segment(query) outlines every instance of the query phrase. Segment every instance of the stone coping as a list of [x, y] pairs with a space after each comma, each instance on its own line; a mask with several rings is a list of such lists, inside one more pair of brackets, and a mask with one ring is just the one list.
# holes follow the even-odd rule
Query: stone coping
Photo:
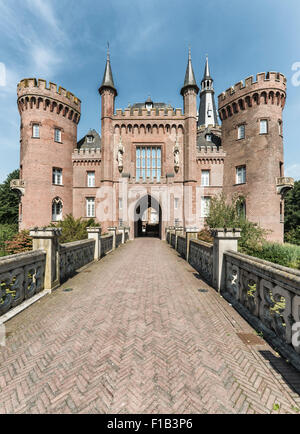
[[63, 249], [73, 248], [80, 247], [86, 244], [95, 243], [95, 239], [83, 239], [85, 240], [81, 240], [67, 243], [61, 244], [60, 243], [60, 248]]
[[37, 251], [32, 251], [20, 253], [3, 257], [4, 258], [0, 258], [0, 272], [5, 272], [11, 269], [14, 269], [19, 267], [25, 265], [29, 264], [33, 262], [37, 262], [43, 260], [45, 260], [46, 254], [47, 253], [43, 250], [35, 250]]
[[261, 270], [261, 277], [265, 278], [269, 278], [275, 280], [279, 279], [283, 284], [285, 283], [289, 285], [289, 291], [291, 285], [294, 292], [300, 295], [300, 274], [297, 270], [279, 265], [274, 263], [250, 256], [240, 253], [228, 250], [224, 254], [241, 262], [241, 263], [249, 266], [251, 272], [251, 266]]
[[193, 243], [198, 244], [204, 247], [209, 249], [213, 249], [213, 244], [206, 242], [202, 240], [196, 239], [192, 239], [191, 238], [190, 243]]

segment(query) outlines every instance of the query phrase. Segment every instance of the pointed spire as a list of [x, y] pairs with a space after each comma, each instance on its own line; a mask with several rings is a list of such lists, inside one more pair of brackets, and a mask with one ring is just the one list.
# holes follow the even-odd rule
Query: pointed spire
[[208, 60], [208, 56], [206, 54], [206, 60], [204, 72], [204, 77], [202, 78], [206, 79], [211, 78], [210, 73]]
[[191, 54], [191, 48], [189, 47], [188, 63], [187, 66], [185, 77], [184, 84], [181, 90], [181, 94], [183, 95], [183, 92], [186, 87], [194, 87], [196, 91], [197, 94], [199, 90], [199, 89], [196, 82], [194, 73], [192, 65]]
[[107, 53], [107, 58], [106, 65], [103, 78], [102, 83], [99, 89], [100, 94], [103, 88], [110, 88], [114, 90], [117, 96], [117, 91], [114, 85], [113, 77], [111, 68], [110, 59], [109, 44], [108, 42]]
[[209, 125], [214, 125], [212, 126], [218, 125], [217, 111], [216, 108], [214, 96], [213, 80], [210, 75], [210, 71], [208, 61], [208, 57], [206, 54], [206, 59], [204, 71], [204, 76], [201, 82], [200, 103], [199, 109], [198, 124], [199, 127], [205, 125], [206, 127]]

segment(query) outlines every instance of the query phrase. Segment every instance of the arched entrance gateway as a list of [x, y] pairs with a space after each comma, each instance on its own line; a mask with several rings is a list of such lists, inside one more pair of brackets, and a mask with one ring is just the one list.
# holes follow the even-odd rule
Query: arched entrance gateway
[[152, 237], [157, 237], [161, 238], [161, 228], [162, 216], [161, 207], [158, 201], [150, 195], [145, 195], [138, 201], [135, 207], [134, 214], [134, 237], [141, 237], [145, 236]]

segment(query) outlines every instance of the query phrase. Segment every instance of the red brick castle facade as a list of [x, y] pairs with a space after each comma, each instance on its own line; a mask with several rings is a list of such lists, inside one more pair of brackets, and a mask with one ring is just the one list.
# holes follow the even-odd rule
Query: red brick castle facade
[[152, 226], [163, 239], [166, 225], [203, 228], [211, 197], [224, 191], [229, 197], [235, 195], [241, 197], [241, 208], [249, 219], [272, 231], [269, 239], [283, 241], [283, 192], [290, 187], [288, 178], [284, 178], [283, 165], [282, 113], [286, 96], [286, 78], [280, 73], [262, 73], [238, 83], [218, 97], [219, 115], [223, 125], [218, 124], [213, 85], [207, 59], [201, 84], [199, 112], [197, 98], [199, 91], [195, 78], [189, 51], [188, 65], [181, 93], [183, 100], [183, 112], [164, 103], [155, 103], [149, 98], [143, 103], [134, 104], [124, 110], [114, 109], [117, 95], [108, 54], [103, 80], [99, 90], [101, 98], [101, 136], [93, 129], [77, 143], [77, 128], [81, 113], [80, 100], [71, 93], [50, 82], [48, 88], [44, 80], [24, 79], [18, 85], [18, 106], [21, 118], [20, 180], [14, 182], [14, 187], [22, 192], [20, 208], [20, 228], [45, 226], [69, 213], [82, 218], [95, 217], [102, 225], [104, 232], [109, 226], [130, 225], [132, 237], [141, 235]]

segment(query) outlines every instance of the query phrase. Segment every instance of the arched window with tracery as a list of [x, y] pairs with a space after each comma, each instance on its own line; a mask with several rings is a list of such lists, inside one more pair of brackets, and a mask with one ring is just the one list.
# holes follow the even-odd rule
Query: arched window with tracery
[[62, 200], [58, 197], [56, 197], [52, 202], [52, 221], [56, 222], [57, 221], [61, 221], [62, 219], [62, 213], [63, 205]]

